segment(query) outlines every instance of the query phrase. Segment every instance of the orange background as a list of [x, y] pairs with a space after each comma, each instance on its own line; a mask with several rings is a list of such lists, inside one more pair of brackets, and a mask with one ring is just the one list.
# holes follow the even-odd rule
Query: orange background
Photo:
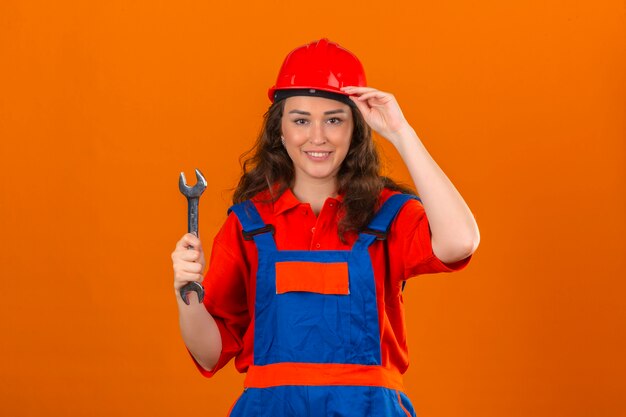
[[[266, 94], [287, 51], [324, 35], [353, 51], [364, 62], [370, 85], [394, 93], [423, 142], [466, 199], [480, 226], [482, 241], [474, 260], [464, 272], [415, 278], [406, 288], [411, 366], [406, 376], [406, 388], [420, 417], [468, 416], [626, 416], [625, 199], [626, 125], [625, 6], [623, 1], [433, 2], [308, 2], [278, 1], [239, 3], [200, 1], [0, 1], [0, 269], [1, 273], [0, 304], [0, 416], [223, 416], [242, 388], [242, 377], [229, 366], [211, 381], [199, 376], [179, 339], [169, 252], [186, 229], [186, 202], [176, 189], [179, 172], [201, 168], [210, 184], [200, 203], [200, 229], [207, 247], [222, 222], [240, 171], [237, 157], [251, 145], [269, 103]], [[379, 139], [389, 175], [408, 182], [408, 174], [394, 149]]]

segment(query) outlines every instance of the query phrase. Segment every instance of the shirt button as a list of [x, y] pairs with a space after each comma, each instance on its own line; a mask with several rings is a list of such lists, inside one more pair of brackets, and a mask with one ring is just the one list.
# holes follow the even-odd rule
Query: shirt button
[[315, 246], [318, 250], [321, 246], [318, 242]]
[[334, 203], [329, 203], [329, 206], [332, 207], [334, 206]]
[[315, 227], [312, 227], [311, 230], [312, 233], [315, 233], [315, 229], [316, 231]]

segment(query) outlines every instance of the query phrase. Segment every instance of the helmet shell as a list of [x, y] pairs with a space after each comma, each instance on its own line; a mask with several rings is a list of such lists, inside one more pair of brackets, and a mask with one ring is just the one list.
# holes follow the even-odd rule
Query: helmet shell
[[345, 95], [349, 95], [339, 89], [345, 86], [366, 86], [366, 78], [362, 64], [356, 56], [336, 43], [324, 38], [296, 48], [286, 56], [279, 72], [275, 85], [268, 90], [269, 101], [274, 102], [274, 94], [275, 90], [292, 89], [316, 89]]

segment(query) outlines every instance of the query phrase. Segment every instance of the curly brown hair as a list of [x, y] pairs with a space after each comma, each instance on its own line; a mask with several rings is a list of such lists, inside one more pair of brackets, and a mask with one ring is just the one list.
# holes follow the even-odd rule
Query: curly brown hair
[[[372, 138], [372, 131], [357, 108], [351, 106], [354, 125], [349, 150], [337, 174], [338, 193], [343, 194], [343, 200], [338, 227], [340, 238], [344, 241], [344, 233], [351, 231], [358, 232], [368, 225], [379, 207], [379, 197], [383, 187], [411, 194], [416, 193], [409, 188], [399, 184], [387, 177], [380, 175], [380, 159]], [[285, 190], [293, 185], [295, 173], [293, 163], [281, 142], [281, 121], [286, 100], [281, 100], [272, 104], [265, 114], [262, 129], [253, 147], [240, 157], [243, 173], [233, 195], [233, 203], [237, 204], [253, 197], [259, 192], [269, 191], [270, 199], [264, 202], [275, 202]]]

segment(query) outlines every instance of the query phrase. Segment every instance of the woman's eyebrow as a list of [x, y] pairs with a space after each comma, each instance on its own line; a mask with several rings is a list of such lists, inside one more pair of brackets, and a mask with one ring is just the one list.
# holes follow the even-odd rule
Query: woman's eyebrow
[[[324, 112], [324, 115], [328, 115], [340, 113], [346, 113], [345, 110], [341, 109], [337, 109], [335, 110], [331, 110]], [[292, 110], [287, 114], [293, 114], [291, 113], [305, 115], [309, 116], [312, 114], [310, 113], [305, 111], [299, 110]]]

